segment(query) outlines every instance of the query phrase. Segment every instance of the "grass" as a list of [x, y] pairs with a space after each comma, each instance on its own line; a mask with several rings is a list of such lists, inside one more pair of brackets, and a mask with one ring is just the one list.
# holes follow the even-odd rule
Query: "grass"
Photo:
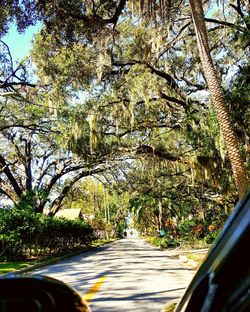
[[92, 247], [98, 247], [102, 245], [116, 240], [117, 239], [99, 239], [94, 241], [89, 245]]
[[177, 304], [178, 303], [172, 303], [168, 305], [167, 306], [164, 311], [165, 312], [173, 312]]
[[203, 260], [206, 255], [207, 254], [189, 254], [188, 253], [187, 258], [196, 261], [194, 262], [202, 263]]
[[206, 244], [205, 240], [199, 239], [201, 240], [195, 239], [186, 240], [180, 239], [168, 240], [168, 243], [165, 238], [161, 238], [154, 236], [140, 236], [145, 239], [146, 239], [148, 243], [152, 245], [157, 247], [161, 247], [161, 249], [176, 249], [186, 251], [184, 250], [202, 249], [206, 249], [210, 247], [210, 244]]
[[182, 241], [179, 249], [187, 250], [190, 249], [205, 249], [210, 247], [209, 243], [208, 245], [204, 240], [193, 239], [195, 240], [190, 240]]
[[[31, 265], [36, 265], [38, 268], [41, 264], [46, 265], [48, 265], [69, 257], [73, 256], [77, 253], [85, 251], [82, 249], [80, 249], [75, 251], [58, 255], [49, 256], [44, 258], [26, 261], [14, 262], [0, 262], [0, 275], [10, 273], [15, 271], [18, 270], [26, 268]], [[91, 247], [95, 248], [107, 243], [114, 241], [116, 239], [100, 239], [92, 242], [89, 247]]]
[[23, 261], [21, 262], [0, 262], [0, 274], [4, 274], [12, 272], [16, 270], [22, 269], [27, 267], [32, 264], [34, 263], [30, 261]]

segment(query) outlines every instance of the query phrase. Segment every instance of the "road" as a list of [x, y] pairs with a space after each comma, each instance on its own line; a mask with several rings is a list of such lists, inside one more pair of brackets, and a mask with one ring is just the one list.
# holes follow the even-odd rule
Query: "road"
[[147, 244], [144, 240], [137, 238], [126, 238], [100, 247], [95, 250], [88, 251], [56, 264], [33, 271], [33, 272], [53, 277], [63, 281], [76, 289], [88, 299], [91, 308], [93, 312], [115, 312], [119, 311], [154, 312], [159, 312], [164, 305], [170, 300], [180, 297], [186, 287], [194, 274], [193, 270], [183, 267], [179, 260], [168, 256], [168, 253], [155, 248]]

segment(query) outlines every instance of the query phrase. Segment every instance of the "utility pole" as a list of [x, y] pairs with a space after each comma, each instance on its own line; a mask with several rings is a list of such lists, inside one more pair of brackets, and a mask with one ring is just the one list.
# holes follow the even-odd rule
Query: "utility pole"
[[104, 203], [105, 216], [105, 220], [109, 223], [110, 223], [110, 214], [109, 205], [108, 198], [108, 194], [107, 190], [103, 184]]
[[103, 186], [103, 191], [104, 205], [104, 209], [105, 219], [107, 222], [107, 209], [106, 194], [106, 190], [104, 184]]
[[108, 223], [110, 223], [110, 212], [109, 207], [108, 194], [106, 189], [106, 199], [107, 213]]

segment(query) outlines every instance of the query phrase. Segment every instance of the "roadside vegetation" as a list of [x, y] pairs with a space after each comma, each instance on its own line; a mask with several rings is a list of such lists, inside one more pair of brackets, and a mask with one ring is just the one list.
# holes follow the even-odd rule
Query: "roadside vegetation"
[[218, 220], [211, 220], [208, 222], [200, 219], [198, 220], [193, 219], [193, 220], [184, 221], [177, 225], [172, 224], [171, 228], [168, 221], [167, 226], [163, 226], [160, 232], [159, 232], [153, 236], [145, 236], [148, 242], [155, 246], [163, 249], [168, 248], [174, 248], [179, 247], [182, 249], [199, 249], [208, 248], [219, 234], [223, 226], [222, 218], [218, 223]]
[[0, 262], [33, 261], [37, 261], [66, 254], [78, 250], [83, 250], [87, 247], [96, 247], [110, 241], [109, 236], [108, 227], [104, 229], [100, 230], [100, 221], [98, 224], [98, 228], [96, 231], [96, 223], [92, 224], [81, 220], [69, 220], [61, 218], [55, 218], [32, 212], [28, 209], [8, 208], [1, 210], [0, 217], [0, 241], [1, 247]]
[[6, 274], [14, 271], [28, 267], [32, 262], [23, 261], [21, 262], [0, 262], [0, 275], [2, 274]]
[[[218, 236], [228, 216], [225, 212], [225, 207], [227, 203], [222, 204], [217, 201], [212, 202], [205, 201], [203, 202], [196, 199], [186, 201], [180, 198], [180, 201], [176, 207], [172, 201], [171, 205], [175, 206], [176, 215], [172, 219], [166, 204], [163, 198], [162, 203], [163, 207], [160, 215], [161, 221], [159, 218], [159, 213], [156, 207], [153, 213], [149, 214], [149, 209], [144, 209], [147, 207], [140, 206], [140, 215], [135, 215], [134, 222], [138, 227], [142, 236], [144, 236], [151, 244], [161, 248], [174, 248], [178, 247], [182, 249], [200, 249], [209, 247], [217, 236]], [[141, 218], [144, 221], [147, 217], [147, 222], [141, 222]], [[152, 219], [150, 223], [149, 215]], [[139, 221], [135, 216], [139, 217]], [[180, 210], [177, 214], [178, 208]]]
[[0, 274], [5, 274], [13, 272], [17, 270], [28, 269], [31, 265], [33, 269], [35, 267], [40, 267], [46, 265], [52, 264], [63, 259], [73, 256], [78, 253], [80, 252], [84, 252], [86, 250], [90, 248], [95, 248], [100, 246], [104, 244], [112, 242], [115, 239], [98, 239], [93, 241], [88, 245], [89, 246], [78, 248], [80, 249], [74, 249], [73, 251], [67, 250], [63, 252], [61, 252], [57, 254], [51, 254], [46, 256], [42, 255], [35, 257], [31, 259], [15, 262], [11, 261], [12, 262], [4, 261], [0, 260]]
[[201, 264], [205, 256], [204, 254], [189, 254], [188, 253], [187, 258], [192, 260], [198, 263], [199, 264]]
[[178, 303], [171, 303], [168, 305], [167, 306], [164, 311], [161, 312], [173, 312], [177, 304]]
[[8, 261], [15, 261], [40, 257], [56, 254], [87, 246], [95, 238], [93, 230], [89, 224], [82, 221], [77, 221], [65, 220], [43, 216], [43, 215], [29, 211], [12, 208], [13, 209], [5, 209], [1, 212], [0, 225], [0, 234], [1, 250], [0, 259]]
[[[70, 251], [90, 245], [94, 240], [120, 237], [132, 227], [153, 244], [161, 248], [175, 248], [181, 246], [208, 246], [217, 237], [225, 221], [249, 184], [250, 168], [249, 148], [250, 144], [249, 31], [249, 9], [246, 1], [224, 1], [222, 5], [215, 1], [178, 1], [172, 6], [164, 1], [96, 0], [90, 1], [4, 1], [0, 21], [0, 241], [0, 261], [25, 260]], [[4, 41], [14, 24], [22, 34], [32, 25], [41, 25], [34, 37], [30, 53], [19, 60], [14, 60], [11, 47]], [[81, 208], [81, 220], [57, 219], [57, 212], [73, 208]], [[205, 47], [201, 47], [200, 37], [205, 38]], [[202, 36], [196, 36], [200, 29]]]

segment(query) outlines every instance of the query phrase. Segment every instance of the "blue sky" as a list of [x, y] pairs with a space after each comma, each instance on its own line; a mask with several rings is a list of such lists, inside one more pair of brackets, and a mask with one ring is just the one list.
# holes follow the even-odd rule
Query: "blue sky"
[[1, 39], [9, 46], [12, 56], [14, 62], [20, 60], [25, 56], [27, 55], [31, 48], [31, 43], [35, 33], [37, 33], [40, 29], [41, 25], [31, 26], [23, 33], [19, 34], [16, 29], [16, 25], [13, 25], [6, 36]]
[[[1, 39], [9, 46], [12, 56], [14, 62], [19, 60], [23, 58], [23, 57], [27, 55], [31, 48], [32, 39], [33, 39], [35, 33], [37, 33], [41, 28], [41, 23], [37, 23], [35, 26], [31, 26], [24, 32], [20, 34], [16, 31], [16, 26], [13, 24], [8, 33], [5, 37]], [[206, 13], [206, 17], [210, 17], [212, 16], [216, 6], [212, 6]]]

